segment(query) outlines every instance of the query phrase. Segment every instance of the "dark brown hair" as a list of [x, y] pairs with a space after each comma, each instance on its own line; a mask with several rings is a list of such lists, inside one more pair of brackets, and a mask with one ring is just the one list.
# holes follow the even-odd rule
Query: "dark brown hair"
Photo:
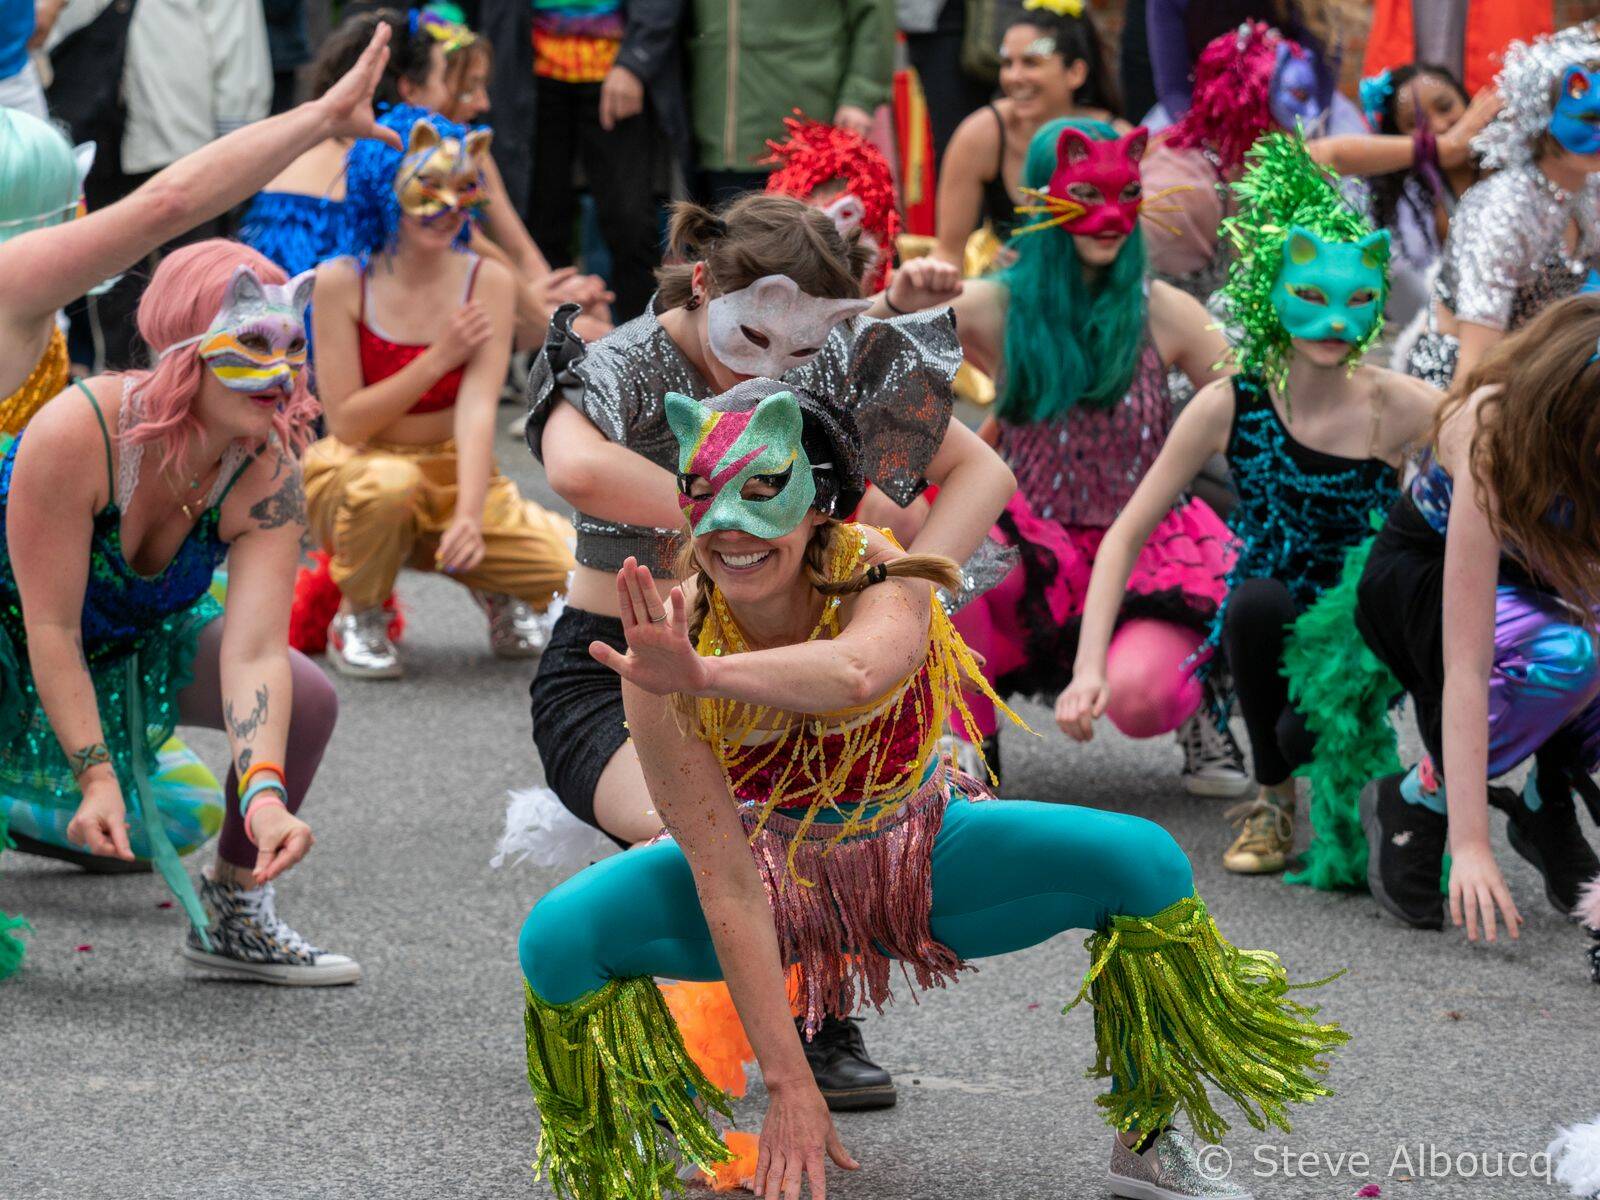
[[1444, 423], [1482, 387], [1497, 388], [1478, 403], [1470, 450], [1471, 471], [1493, 531], [1514, 557], [1593, 624], [1600, 599], [1600, 421], [1600, 295], [1583, 294], [1549, 305], [1524, 327], [1496, 344], [1464, 379], [1460, 379], [1435, 418], [1434, 444]]
[[380, 22], [388, 24], [391, 31], [389, 46], [390, 57], [373, 95], [373, 103], [393, 105], [401, 102], [398, 81], [405, 78], [415, 86], [422, 86], [427, 80], [431, 65], [432, 47], [438, 44], [430, 35], [412, 36], [407, 16], [390, 7], [352, 14], [332, 30], [322, 44], [310, 68], [312, 97], [321, 97], [356, 64]]
[[663, 310], [685, 306], [691, 298], [691, 280], [695, 261], [705, 262], [711, 295], [737, 291], [768, 275], [786, 275], [809, 295], [830, 300], [860, 297], [860, 279], [874, 252], [860, 243], [858, 231], [842, 237], [828, 215], [792, 197], [753, 192], [736, 198], [716, 213], [686, 200], [673, 205], [668, 232], [667, 263], [655, 271], [659, 286], [658, 307]]
[[475, 64], [481, 62], [492, 70], [493, 52], [491, 44], [480, 34], [471, 41], [446, 54], [444, 77], [453, 101], [464, 88], [467, 75]]

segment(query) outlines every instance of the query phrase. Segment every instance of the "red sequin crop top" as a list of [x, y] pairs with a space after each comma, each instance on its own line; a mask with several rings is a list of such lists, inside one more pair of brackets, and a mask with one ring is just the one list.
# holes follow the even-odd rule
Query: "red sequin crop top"
[[[429, 343], [407, 343], [391, 340], [378, 331], [368, 319], [369, 295], [368, 281], [363, 268], [358, 326], [359, 358], [364, 385], [371, 385], [398, 373], [429, 348]], [[407, 415], [445, 411], [454, 407], [464, 373], [464, 366], [457, 366], [443, 376], [420, 396], [416, 403], [407, 410]], [[462, 302], [470, 301], [480, 261], [475, 255], [469, 268]]]

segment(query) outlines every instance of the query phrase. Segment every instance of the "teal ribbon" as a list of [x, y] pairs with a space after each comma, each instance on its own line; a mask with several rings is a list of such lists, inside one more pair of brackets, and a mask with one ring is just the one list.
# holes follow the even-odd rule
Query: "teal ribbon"
[[142, 685], [138, 670], [138, 654], [128, 656], [125, 674], [125, 693], [127, 697], [134, 781], [132, 798], [149, 843], [153, 865], [183, 909], [205, 950], [213, 951], [207, 933], [209, 922], [198, 896], [153, 802], [149, 800], [150, 784], [146, 762], [148, 731], [143, 714]]

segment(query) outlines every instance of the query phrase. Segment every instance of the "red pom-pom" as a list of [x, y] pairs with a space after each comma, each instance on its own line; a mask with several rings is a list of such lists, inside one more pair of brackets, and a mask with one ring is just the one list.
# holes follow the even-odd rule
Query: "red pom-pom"
[[[319, 550], [311, 553], [311, 567], [301, 567], [297, 574], [289, 630], [289, 642], [292, 647], [308, 655], [320, 654], [326, 651], [328, 626], [337, 612], [342, 596], [337, 585], [331, 578], [330, 557], [327, 552]], [[404, 626], [404, 615], [396, 598], [392, 593], [383, 606], [391, 615], [388, 632], [391, 641], [400, 641]]]
[[798, 109], [794, 116], [784, 119], [790, 136], [784, 142], [767, 141], [772, 153], [764, 162], [776, 164], [767, 180], [766, 191], [808, 199], [820, 186], [838, 180], [862, 205], [864, 212], [860, 228], [877, 242], [881, 255], [864, 284], [864, 294], [872, 295], [886, 286], [895, 251], [895, 240], [901, 227], [891, 166], [879, 149], [855, 132], [805, 118]]

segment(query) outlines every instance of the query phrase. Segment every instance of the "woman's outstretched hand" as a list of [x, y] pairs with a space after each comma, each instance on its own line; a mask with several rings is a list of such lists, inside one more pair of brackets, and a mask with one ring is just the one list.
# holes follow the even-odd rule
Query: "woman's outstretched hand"
[[1457, 928], [1465, 925], [1468, 941], [1478, 941], [1480, 923], [1485, 941], [1497, 941], [1496, 911], [1503, 917], [1509, 937], [1518, 938], [1522, 920], [1490, 848], [1484, 845], [1480, 847], [1452, 848], [1449, 884], [1451, 921]]
[[1086, 742], [1092, 740], [1094, 722], [1104, 714], [1110, 697], [1109, 686], [1105, 679], [1077, 671], [1068, 687], [1059, 694], [1055, 707], [1055, 718], [1059, 728], [1075, 741]]
[[133, 861], [134, 857], [130, 847], [125, 805], [119, 785], [107, 772], [103, 778], [98, 778], [84, 786], [82, 800], [67, 828], [67, 839], [75, 845], [85, 846], [95, 855]]
[[617, 575], [619, 611], [629, 651], [625, 656], [601, 641], [592, 642], [589, 649], [593, 658], [642, 690], [658, 696], [681, 692], [698, 695], [705, 685], [710, 669], [689, 641], [687, 605], [681, 587], [674, 586], [664, 604], [651, 572], [630, 556]]
[[764, 1200], [800, 1200], [803, 1181], [809, 1179], [813, 1200], [826, 1199], [825, 1161], [829, 1158], [840, 1168], [853, 1171], [860, 1166], [844, 1148], [822, 1096], [813, 1081], [806, 1080], [792, 1087], [769, 1087], [770, 1101], [762, 1128], [753, 1185], [754, 1194]]
[[332, 88], [314, 103], [320, 104], [331, 126], [328, 134], [333, 137], [374, 138], [385, 142], [397, 149], [404, 149], [396, 131], [378, 125], [373, 108], [372, 97], [389, 58], [390, 28], [387, 23], [379, 22], [367, 47], [355, 64]]
[[258, 841], [258, 856], [253, 875], [256, 886], [260, 886], [274, 879], [304, 858], [314, 843], [312, 832], [305, 822], [277, 804], [263, 809], [259, 815], [251, 813], [252, 827]]

